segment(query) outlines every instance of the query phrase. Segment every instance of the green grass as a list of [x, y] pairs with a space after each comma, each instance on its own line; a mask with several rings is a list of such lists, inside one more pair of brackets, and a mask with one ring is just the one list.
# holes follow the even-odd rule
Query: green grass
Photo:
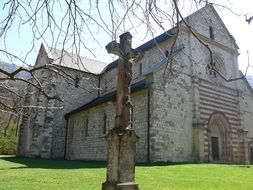
[[[104, 162], [71, 161], [57, 160], [49, 160], [25, 158], [7, 157], [0, 157], [0, 189], [35, 190], [35, 189], [42, 190], [73, 190], [79, 189], [86, 190], [101, 190], [101, 185], [105, 180], [106, 171]], [[253, 167], [234, 165], [199, 164], [160, 164], [155, 165], [137, 166], [136, 169], [136, 180], [141, 190], [224, 190], [253, 190]]]

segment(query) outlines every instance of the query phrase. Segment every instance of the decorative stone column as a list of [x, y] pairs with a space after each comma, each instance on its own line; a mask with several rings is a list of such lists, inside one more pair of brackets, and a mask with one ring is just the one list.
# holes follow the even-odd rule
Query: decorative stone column
[[248, 135], [248, 130], [243, 129], [239, 129], [237, 130], [238, 134], [238, 139], [240, 143], [240, 155], [241, 155], [239, 159], [239, 163], [244, 164], [248, 164], [246, 165], [250, 164], [249, 155], [248, 144], [247, 133]]
[[193, 154], [195, 158], [195, 161], [206, 162], [208, 162], [208, 151], [205, 146], [205, 136], [204, 131], [206, 126], [205, 125], [200, 123], [199, 124], [195, 123], [197, 124], [193, 124], [193, 139], [194, 137], [193, 144]]

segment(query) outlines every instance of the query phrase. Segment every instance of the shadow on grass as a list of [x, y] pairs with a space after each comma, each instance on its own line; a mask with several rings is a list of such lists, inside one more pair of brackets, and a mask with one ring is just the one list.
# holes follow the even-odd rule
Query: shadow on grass
[[156, 162], [152, 163], [137, 163], [136, 166], [145, 167], [150, 167], [165, 166], [170, 166], [179, 165], [194, 164], [200, 164], [202, 163], [194, 162]]
[[[7, 169], [15, 169], [20, 168], [18, 169], [30, 168], [59, 169], [71, 169], [92, 168], [106, 168], [106, 162], [100, 161], [74, 160], [76, 161], [64, 160], [59, 160], [47, 159], [37, 158], [17, 157], [1, 157], [0, 159], [10, 162], [14, 163], [21, 164], [21, 166], [14, 167], [10, 167]], [[168, 166], [172, 165], [189, 164], [193, 164], [191, 163], [183, 163], [163, 162], [158, 162], [154, 163], [137, 163], [136, 166], [146, 167], [159, 166]]]
[[24, 166], [10, 167], [7, 169], [18, 169], [33, 168], [52, 169], [69, 169], [94, 168], [105, 168], [106, 166], [106, 162], [98, 161], [85, 161], [77, 160], [79, 161], [60, 160], [44, 159], [38, 158], [34, 158], [16, 157], [2, 157], [4, 158], [0, 158], [1, 159], [6, 161], [23, 165]]
[[[77, 160], [73, 160], [75, 161], [69, 160], [55, 160], [51, 159], [33, 158], [21, 157], [17, 157], [13, 156], [15, 157], [0, 157], [0, 159], [10, 162], [14, 163], [21, 164], [21, 166], [13, 167], [9, 167], [5, 169], [17, 169], [32, 168], [53, 169], [75, 169], [88, 168], [86, 169], [93, 168], [106, 168], [106, 162], [102, 161], [97, 161]], [[201, 164], [203, 163], [193, 162], [156, 162], [154, 163], [136, 163], [136, 166], [145, 167], [168, 166], [180, 165], [193, 164]]]

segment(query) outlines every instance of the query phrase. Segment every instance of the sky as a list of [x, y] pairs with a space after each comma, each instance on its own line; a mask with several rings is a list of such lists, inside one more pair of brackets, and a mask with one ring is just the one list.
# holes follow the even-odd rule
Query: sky
[[[253, 20], [249, 25], [245, 20], [245, 14], [249, 13], [249, 15], [253, 16], [253, 1], [251, 0], [242, 0], [238, 1], [234, 0], [232, 6], [233, 10], [234, 10], [243, 16], [238, 16], [231, 14], [231, 12], [227, 10], [220, 10], [216, 8], [219, 14], [226, 26], [230, 32], [234, 37], [239, 47], [239, 52], [240, 54], [238, 59], [240, 68], [243, 72], [249, 61], [253, 66]], [[252, 68], [248, 71], [252, 74], [253, 74], [253, 70]], [[249, 53], [249, 60], [248, 62], [248, 57], [247, 50]]]
[[[249, 61], [253, 66], [253, 21], [249, 25], [245, 20], [245, 13], [249, 16], [253, 16], [253, 0], [220, 0], [216, 3], [227, 5], [226, 6], [232, 9], [228, 10], [229, 9], [223, 9], [220, 7], [216, 7], [216, 9], [221, 18], [230, 32], [234, 37], [240, 49], [239, 50], [240, 55], [238, 60], [240, 69], [244, 72], [244, 71]], [[34, 41], [35, 43], [33, 48], [32, 44], [31, 33], [26, 24], [24, 27], [18, 23], [13, 23], [17, 26], [11, 28], [6, 39], [7, 39], [5, 44], [0, 37], [0, 49], [4, 48], [6, 44], [9, 51], [23, 58], [24, 58], [27, 52], [30, 51], [27, 58], [26, 57], [26, 62], [32, 65], [34, 64], [40, 45], [43, 40]], [[94, 59], [104, 62], [110, 63], [116, 56], [108, 55], [104, 47], [108, 43], [112, 40], [108, 35], [106, 35], [100, 30], [94, 27], [94, 35], [98, 42], [96, 42], [90, 38], [88, 39], [86, 38], [88, 44], [94, 55], [88, 51], [84, 49], [80, 52], [81, 56], [85, 56]], [[151, 37], [143, 38], [144, 34], [137, 29], [137, 31], [133, 36], [133, 47], [136, 47], [148, 41]], [[188, 3], [191, 2], [188, 0], [179, 0], [179, 2], [184, 4], [184, 8], [182, 11], [183, 16], [187, 16], [194, 11]], [[10, 62], [3, 54], [0, 54], [0, 60], [3, 61]], [[163, 30], [156, 30], [155, 37], [163, 32]], [[0, 11], [0, 19], [2, 19], [4, 15], [4, 11]], [[51, 37], [46, 37], [44, 41], [51, 41]], [[248, 72], [253, 75], [253, 67]], [[0, 1], [0, 8], [3, 4], [3, 1]], [[231, 10], [237, 13], [238, 15], [233, 14]], [[60, 15], [60, 11], [56, 13]], [[101, 5], [102, 7], [105, 5]]]

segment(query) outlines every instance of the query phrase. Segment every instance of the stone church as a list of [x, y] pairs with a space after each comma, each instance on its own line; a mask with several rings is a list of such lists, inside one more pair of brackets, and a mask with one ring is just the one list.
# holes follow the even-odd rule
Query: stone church
[[[253, 163], [253, 90], [245, 78], [228, 82], [216, 72], [211, 69], [209, 51], [198, 40], [184, 23], [179, 23], [180, 31], [176, 39], [175, 29], [170, 30], [136, 48], [144, 53], [143, 59], [133, 65], [133, 79], [131, 88], [133, 107], [133, 126], [139, 138], [136, 148], [136, 162], [144, 162], [170, 161], [175, 162], [196, 162]], [[47, 100], [42, 94], [31, 87], [26, 99], [26, 104], [38, 106], [38, 109], [29, 109], [24, 117], [19, 139], [18, 154], [23, 156], [88, 160], [106, 160], [107, 154], [107, 144], [105, 138], [106, 133], [114, 126], [116, 93], [117, 60], [107, 65], [84, 57], [80, 58], [76, 55], [54, 49], [49, 50], [46, 45], [42, 44], [34, 67], [50, 64], [61, 69], [62, 73], [72, 76], [73, 80], [66, 80], [63, 76], [49, 70], [39, 70], [36, 74], [42, 85], [50, 95], [64, 98], [63, 102], [56, 100]], [[199, 39], [210, 47], [213, 54], [212, 59], [216, 70], [228, 79], [243, 77], [238, 68], [238, 46], [212, 5], [209, 4], [191, 15], [185, 19]], [[176, 44], [171, 52], [171, 47], [175, 40]]]

